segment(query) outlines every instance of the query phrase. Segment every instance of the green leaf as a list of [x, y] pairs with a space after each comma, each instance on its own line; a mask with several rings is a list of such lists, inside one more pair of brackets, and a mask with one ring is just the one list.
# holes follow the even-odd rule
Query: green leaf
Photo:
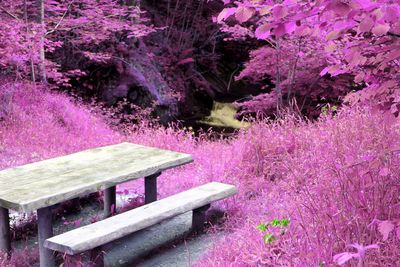
[[282, 222], [278, 219], [274, 219], [271, 221], [271, 225], [275, 227], [280, 225], [280, 222]]
[[289, 225], [290, 221], [289, 219], [283, 219], [281, 220], [281, 224], [283, 227], [287, 227]]
[[259, 223], [261, 224], [257, 225], [257, 229], [258, 229], [262, 232], [264, 232], [268, 230], [267, 224], [266, 226], [264, 223]]
[[276, 237], [273, 235], [269, 233], [268, 233], [263, 236], [265, 243], [271, 244], [272, 242], [276, 240]]

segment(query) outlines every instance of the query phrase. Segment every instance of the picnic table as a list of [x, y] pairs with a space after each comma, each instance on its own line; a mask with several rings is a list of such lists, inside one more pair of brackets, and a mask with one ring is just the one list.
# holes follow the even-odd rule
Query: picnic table
[[136, 179], [145, 177], [145, 202], [149, 203], [155, 201], [157, 197], [157, 176], [164, 170], [185, 164], [193, 161], [191, 155], [182, 153], [150, 147], [129, 143], [119, 144], [91, 149], [61, 157], [46, 160], [0, 171], [0, 251], [11, 252], [9, 210], [28, 213], [37, 210], [38, 226], [38, 240], [40, 256], [40, 266], [54, 266], [55, 258], [53, 252], [43, 246], [44, 241], [53, 236], [52, 214], [51, 210], [53, 206], [59, 203], [95, 192], [104, 190], [104, 211], [105, 217], [110, 216], [111, 208], [115, 203], [116, 185]]

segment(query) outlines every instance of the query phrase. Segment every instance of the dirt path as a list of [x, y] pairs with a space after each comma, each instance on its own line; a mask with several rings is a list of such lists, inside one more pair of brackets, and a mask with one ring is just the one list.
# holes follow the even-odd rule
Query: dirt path
[[[132, 266], [149, 267], [174, 267], [189, 266], [198, 260], [217, 240], [223, 234], [204, 234], [193, 236], [190, 231], [192, 211], [176, 217], [128, 236], [105, 246], [104, 249], [106, 253], [105, 262], [106, 266], [128, 267]], [[54, 233], [57, 234], [78, 227], [73, 223], [79, 221], [80, 226], [89, 224], [91, 219], [101, 216], [101, 207], [97, 201], [92, 200], [91, 202], [86, 202], [78, 212], [56, 216]], [[37, 236], [30, 236], [28, 240], [13, 242], [17, 249], [26, 246], [33, 247], [37, 246], [36, 242]], [[125, 201], [120, 198], [118, 207]], [[61, 220], [58, 218], [65, 217]]]

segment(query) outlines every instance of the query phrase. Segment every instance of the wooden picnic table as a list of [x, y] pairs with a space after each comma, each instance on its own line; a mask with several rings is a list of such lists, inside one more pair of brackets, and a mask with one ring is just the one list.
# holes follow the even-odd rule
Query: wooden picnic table
[[156, 200], [157, 196], [156, 180], [161, 171], [188, 163], [193, 162], [192, 155], [129, 143], [119, 144], [91, 149], [61, 157], [46, 160], [0, 171], [0, 251], [11, 252], [9, 217], [9, 209], [27, 213], [37, 210], [40, 259], [40, 266], [54, 266], [55, 259], [53, 252], [43, 247], [43, 242], [48, 238], [53, 236], [53, 229], [51, 208], [56, 204], [95, 192], [105, 190], [104, 212], [106, 217], [110, 216], [111, 207], [116, 204], [116, 185], [139, 178], [145, 177], [145, 202], [149, 203]]

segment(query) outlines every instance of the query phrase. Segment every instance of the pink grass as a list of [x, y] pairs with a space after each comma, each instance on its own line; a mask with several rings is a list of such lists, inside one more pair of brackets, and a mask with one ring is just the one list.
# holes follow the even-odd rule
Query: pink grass
[[[240, 191], [237, 196], [215, 205], [227, 212], [227, 220], [224, 225], [227, 235], [198, 262], [197, 266], [334, 266], [333, 255], [352, 250], [347, 246], [356, 243], [362, 245], [378, 244], [380, 249], [368, 250], [364, 260], [365, 266], [400, 266], [399, 258], [400, 252], [399, 240], [392, 231], [385, 242], [375, 225], [370, 223], [375, 219], [395, 221], [400, 218], [399, 179], [400, 175], [398, 150], [400, 146], [400, 125], [397, 120], [366, 108], [343, 109], [335, 117], [327, 116], [314, 123], [306, 122], [290, 116], [275, 122], [260, 122], [229, 140], [210, 141], [206, 135], [195, 138], [191, 132], [173, 128], [138, 126], [126, 136], [108, 127], [102, 119], [90, 113], [84, 106], [73, 102], [64, 95], [16, 85], [10, 114], [0, 127], [0, 168], [5, 168], [98, 146], [127, 141], [193, 154], [195, 160], [192, 164], [164, 172], [159, 179], [160, 198], [211, 181], [220, 181], [236, 185]], [[286, 233], [270, 244], [264, 244], [261, 232], [255, 227], [260, 223], [267, 222], [275, 218], [287, 218], [291, 221]], [[119, 190], [143, 194], [143, 181], [139, 181], [120, 186]], [[347, 264], [356, 265], [358, 260], [350, 260]]]

